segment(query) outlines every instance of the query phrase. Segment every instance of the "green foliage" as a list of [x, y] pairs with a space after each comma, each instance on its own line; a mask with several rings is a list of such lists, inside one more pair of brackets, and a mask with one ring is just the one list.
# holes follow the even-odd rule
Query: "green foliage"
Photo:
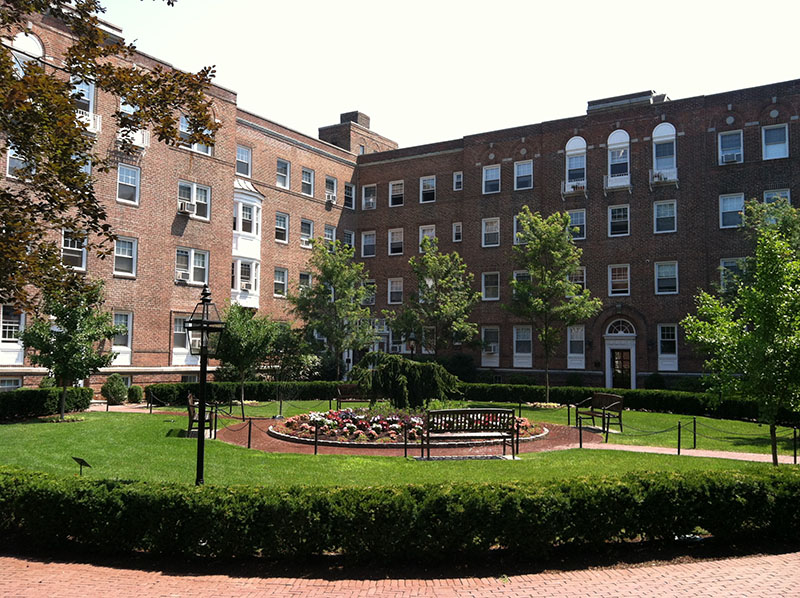
[[304, 320], [308, 333], [315, 331], [326, 339], [325, 343], [328, 354], [337, 358], [337, 379], [341, 379], [341, 370], [338, 357], [345, 350], [361, 350], [372, 344], [376, 338], [369, 308], [362, 306], [371, 292], [366, 285], [368, 277], [363, 263], [353, 261], [354, 252], [353, 248], [338, 241], [330, 242], [312, 241], [313, 247], [308, 263], [312, 276], [313, 284], [309, 287], [300, 288], [297, 294], [291, 293], [289, 297], [293, 313]]
[[127, 395], [127, 399], [129, 403], [138, 404], [142, 402], [144, 396], [144, 392], [142, 387], [138, 385], [132, 385], [128, 390]]
[[[61, 390], [54, 388], [43, 388], [41, 389], [21, 389], [8, 392], [0, 393], [0, 420], [34, 417], [49, 415], [59, 413], [60, 407]], [[67, 389], [65, 400], [65, 411], [85, 411], [89, 407], [93, 394], [92, 388], [72, 387]]]
[[409, 264], [417, 280], [417, 291], [410, 294], [410, 298], [399, 311], [384, 311], [389, 328], [406, 337], [413, 332], [420, 345], [438, 355], [439, 351], [453, 348], [453, 342], [468, 343], [477, 335], [477, 324], [469, 321], [470, 314], [480, 298], [480, 293], [472, 289], [474, 275], [467, 269], [466, 263], [456, 251], [444, 255], [439, 251], [437, 238], [424, 237], [421, 243], [422, 255], [410, 257]]
[[370, 352], [351, 370], [351, 376], [368, 396], [376, 398], [388, 398], [393, 406], [400, 409], [425, 407], [431, 400], [453, 400], [461, 394], [458, 388], [458, 379], [449, 373], [438, 363], [422, 363], [407, 359], [400, 355], [375, 352]]
[[665, 539], [690, 533], [699, 527], [730, 541], [794, 539], [800, 531], [799, 503], [800, 475], [793, 471], [758, 474], [726, 472], [639, 472], [616, 477], [592, 477], [542, 483], [459, 483], [407, 486], [262, 488], [243, 486], [221, 487], [65, 478], [0, 468], [0, 529], [20, 533], [48, 547], [70, 543], [118, 553], [141, 551], [167, 556], [195, 556], [221, 558], [260, 556], [267, 559], [297, 559], [335, 551], [357, 560], [388, 563], [399, 561], [426, 562], [481, 557], [498, 545], [512, 558], [541, 558], [558, 545], [592, 546], [638, 538]]
[[128, 390], [120, 374], [114, 373], [109, 376], [101, 388], [101, 394], [107, 401], [109, 405], [119, 405], [124, 402], [128, 395]]
[[[246, 401], [268, 402], [277, 400], [280, 390], [286, 386], [293, 388], [292, 398], [298, 400], [326, 400], [336, 397], [339, 383], [322, 381], [298, 382], [287, 382], [264, 381], [260, 382], [244, 382], [244, 396]], [[146, 394], [151, 397], [155, 405], [164, 404], [185, 406], [189, 392], [197, 396], [199, 390], [199, 383], [166, 383], [148, 385], [145, 390]], [[229, 403], [234, 400], [238, 400], [239, 383], [230, 382], [214, 382], [208, 384], [207, 389], [209, 403]]]
[[[82, 170], [90, 163], [96, 172], [113, 168], [118, 153], [97, 144], [75, 112], [75, 101], [79, 98], [70, 81], [93, 81], [96, 88], [119, 97], [135, 108], [133, 115], [117, 111], [111, 128], [120, 127], [123, 137], [121, 151], [131, 153], [133, 132], [148, 126], [158, 140], [173, 144], [180, 142], [176, 111], [185, 112], [193, 134], [191, 141], [210, 143], [216, 126], [211, 115], [211, 103], [203, 94], [214, 72], [208, 67], [195, 74], [162, 68], [139, 68], [132, 58], [133, 46], [115, 42], [99, 27], [98, 14], [104, 10], [97, 0], [76, 0], [72, 2], [52, 2], [48, 0], [7, 0], [0, 8], [0, 36], [9, 41], [20, 31], [27, 31], [29, 22], [45, 17], [51, 24], [59, 20], [71, 33], [73, 46], [46, 63], [32, 58], [22, 68], [17, 55], [5, 49], [0, 55], [0, 135], [25, 165], [15, 173], [16, 181], [0, 188], [0, 220], [3, 224], [3, 242], [0, 246], [0, 295], [22, 307], [32, 309], [36, 298], [31, 288], [47, 291], [77, 289], [85, 283], [84, 276], [61, 263], [59, 238], [62, 230], [81, 231], [89, 249], [106, 256], [113, 247], [113, 234], [105, 210], [95, 194], [91, 176]], [[111, 60], [116, 55], [128, 61]]]
[[645, 378], [644, 383], [645, 388], [650, 389], [666, 389], [666, 384], [664, 378], [660, 373], [656, 372], [649, 375]]
[[438, 356], [418, 354], [411, 357], [412, 359], [422, 362], [428, 362], [432, 361], [441, 365], [450, 373], [458, 378], [463, 382], [475, 382], [477, 377], [477, 369], [473, 355], [469, 353], [452, 353]]
[[95, 281], [76, 288], [67, 290], [56, 287], [51, 288], [43, 297], [43, 310], [46, 317], [39, 317], [26, 326], [19, 338], [28, 350], [31, 363], [48, 369], [62, 388], [62, 408], [60, 413], [63, 417], [66, 388], [111, 364], [115, 354], [102, 351], [97, 343], [110, 340], [115, 335], [125, 331], [124, 327], [112, 325], [110, 313], [101, 310], [103, 299], [103, 282]]
[[570, 276], [579, 270], [582, 251], [576, 247], [569, 231], [569, 214], [557, 212], [545, 218], [537, 212], [533, 214], [527, 205], [517, 216], [517, 238], [514, 247], [515, 269], [527, 272], [527, 278], [518, 277], [511, 281], [512, 297], [508, 309], [514, 314], [529, 322], [536, 331], [545, 360], [545, 385], [549, 390], [549, 361], [561, 342], [561, 332], [564, 327], [572, 326], [597, 314], [603, 305], [600, 299], [591, 297], [591, 292], [570, 281]]
[[[696, 298], [697, 314], [687, 316], [682, 322], [688, 339], [708, 355], [705, 365], [712, 373], [713, 384], [721, 393], [752, 397], [758, 401], [760, 420], [770, 424], [774, 464], [778, 465], [775, 429], [781, 409], [796, 410], [800, 402], [800, 260], [797, 253], [800, 248], [791, 245], [789, 240], [798, 241], [780, 228], [780, 221], [768, 217], [772, 212], [750, 201], [746, 207], [756, 240], [755, 256], [747, 261], [744, 273], [729, 292], [720, 297], [702, 291]], [[792, 209], [781, 205], [780, 210]]]
[[50, 376], [45, 376], [47, 377], [43, 377], [39, 384], [39, 388], [52, 388], [56, 387], [56, 382], [54, 378]]

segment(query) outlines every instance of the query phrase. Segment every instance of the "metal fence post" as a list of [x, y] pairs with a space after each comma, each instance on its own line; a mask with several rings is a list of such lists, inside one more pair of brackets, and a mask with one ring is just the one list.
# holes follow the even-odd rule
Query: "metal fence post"
[[796, 427], [794, 427], [793, 430], [793, 461], [796, 466], [797, 463], [797, 436], [798, 436]]
[[697, 424], [696, 417], [693, 417], [693, 449], [697, 449]]
[[407, 425], [403, 425], [404, 437], [404, 457], [407, 458], [408, 456], [408, 432]]
[[677, 454], [680, 455], [681, 453], [681, 423], [679, 420], [678, 425], [678, 435]]
[[576, 417], [579, 430], [579, 448], [583, 448], [583, 428], [582, 424], [583, 418], [581, 417]]
[[247, 448], [250, 449], [251, 447], [252, 425], [252, 418], [248, 418], [248, 433]]
[[317, 455], [318, 453], [318, 436], [319, 426], [317, 421], [314, 428], [315, 429], [314, 442], [314, 454]]
[[519, 416], [521, 419], [522, 415], [522, 401], [520, 398], [519, 403], [519, 408], [518, 406]]
[[570, 426], [571, 424], [571, 419], [570, 415], [571, 407], [569, 403], [567, 403], [567, 426]]

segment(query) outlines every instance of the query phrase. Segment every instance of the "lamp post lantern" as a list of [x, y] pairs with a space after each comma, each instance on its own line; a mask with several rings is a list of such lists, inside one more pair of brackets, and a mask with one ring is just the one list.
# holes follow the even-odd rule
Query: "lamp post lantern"
[[204, 284], [200, 301], [185, 324], [191, 355], [200, 355], [199, 402], [196, 484], [201, 486], [204, 482], [204, 448], [205, 432], [207, 375], [208, 359], [215, 356], [220, 336], [224, 327], [215, 304], [211, 300], [211, 294], [208, 286]]
[[412, 357], [415, 355], [417, 339], [415, 334], [413, 331], [408, 335], [407, 340]]

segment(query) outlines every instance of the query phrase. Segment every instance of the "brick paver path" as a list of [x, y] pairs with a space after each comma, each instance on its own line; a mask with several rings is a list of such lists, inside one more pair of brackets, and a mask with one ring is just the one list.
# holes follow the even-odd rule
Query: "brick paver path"
[[180, 597], [212, 596], [216, 598], [314, 597], [339, 598], [384, 597], [401, 598], [421, 596], [439, 598], [470, 597], [511, 598], [537, 596], [581, 598], [640, 597], [723, 598], [779, 598], [800, 596], [800, 553], [783, 554], [625, 568], [598, 569], [518, 575], [505, 578], [460, 578], [364, 580], [266, 577], [260, 578], [239, 576], [170, 574], [157, 571], [96, 566], [83, 563], [47, 562], [0, 555], [0, 596], [7, 598], [88, 598], [98, 596], [119, 598]]

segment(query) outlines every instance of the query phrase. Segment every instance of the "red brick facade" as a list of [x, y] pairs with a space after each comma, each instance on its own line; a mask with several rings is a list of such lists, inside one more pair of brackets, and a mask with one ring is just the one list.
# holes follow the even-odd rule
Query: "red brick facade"
[[[629, 357], [636, 381], [653, 372], [696, 374], [703, 362], [690, 350], [679, 327], [675, 344], [668, 333], [692, 308], [695, 291], [719, 281], [720, 260], [745, 256], [750, 249], [735, 225], [737, 198], [763, 198], [765, 190], [792, 190], [800, 153], [800, 80], [674, 101], [648, 92], [590, 102], [587, 115], [465, 137], [457, 140], [403, 149], [369, 129], [369, 118], [358, 112], [342, 114], [341, 123], [320, 128], [318, 140], [236, 107], [236, 93], [214, 86], [208, 90], [220, 128], [211, 154], [151, 142], [136, 156], [118, 155], [113, 113], [119, 106], [117, 97], [97, 92], [93, 110], [104, 119], [96, 140], [98, 149], [139, 170], [138, 203], [117, 201], [117, 169], [97, 174], [95, 190], [117, 235], [136, 242], [135, 276], [114, 274], [114, 259], [87, 258], [86, 273], [106, 281], [108, 310], [132, 314], [130, 363], [113, 367], [90, 381], [97, 386], [110, 371], [118, 371], [140, 384], [177, 379], [198, 369], [174, 351], [175, 317], [192, 312], [203, 283], [178, 281], [178, 252], [189, 249], [189, 277], [194, 277], [193, 258], [207, 251], [206, 276], [217, 304], [234, 299], [279, 319], [291, 320], [281, 289], [295, 289], [309, 254], [300, 241], [312, 222], [314, 238], [334, 231], [340, 241], [351, 231], [358, 256], [363, 256], [362, 234], [375, 232], [375, 256], [363, 258], [377, 284], [376, 315], [388, 305], [388, 278], [403, 278], [403, 300], [414, 290], [407, 258], [418, 253], [420, 227], [434, 226], [441, 250], [460, 252], [475, 276], [476, 289], [481, 291], [482, 273], [499, 273], [498, 299], [481, 301], [473, 316], [481, 328], [495, 329], [484, 340], [497, 345], [495, 352], [475, 352], [476, 359], [502, 376], [540, 373], [544, 362], [532, 330], [532, 359], [528, 357], [525, 330], [515, 344], [514, 327], [524, 325], [501, 307], [509, 298], [513, 265], [514, 217], [524, 205], [543, 213], [585, 210], [585, 239], [575, 241], [583, 250], [587, 287], [603, 301], [603, 311], [585, 324], [582, 363], [575, 348], [568, 359], [566, 335], [552, 365], [558, 378], [577, 372], [585, 383], [605, 384], [615, 358]], [[177, 213], [180, 186], [210, 193], [207, 219]], [[59, 62], [69, 39], [48, 23], [34, 25], [49, 61]], [[8, 349], [0, 354], [0, 378], [35, 384], [42, 372], [11, 359]], [[629, 273], [628, 293], [610, 294], [609, 267], [613, 265], [626, 265]], [[389, 255], [389, 229], [404, 231], [402, 254]], [[499, 245], [484, 246], [484, 226], [495, 226], [499, 218]], [[608, 325], [621, 319], [630, 323], [629, 334], [608, 335]], [[422, 202], [421, 179], [435, 176], [435, 198], [428, 192]], [[363, 209], [362, 200], [375, 184], [375, 209]], [[146, 69], [160, 62], [139, 54], [134, 61]], [[397, 187], [390, 207], [391, 182], [403, 182], [402, 201]], [[352, 185], [354, 206], [344, 205], [347, 185]], [[258, 230], [242, 228], [254, 212]], [[453, 223], [461, 223], [461, 240], [453, 241]], [[461, 189], [454, 188], [455, 173], [460, 173]], [[568, 182], [567, 158], [574, 169]], [[664, 339], [659, 336], [659, 325], [666, 325]]]

